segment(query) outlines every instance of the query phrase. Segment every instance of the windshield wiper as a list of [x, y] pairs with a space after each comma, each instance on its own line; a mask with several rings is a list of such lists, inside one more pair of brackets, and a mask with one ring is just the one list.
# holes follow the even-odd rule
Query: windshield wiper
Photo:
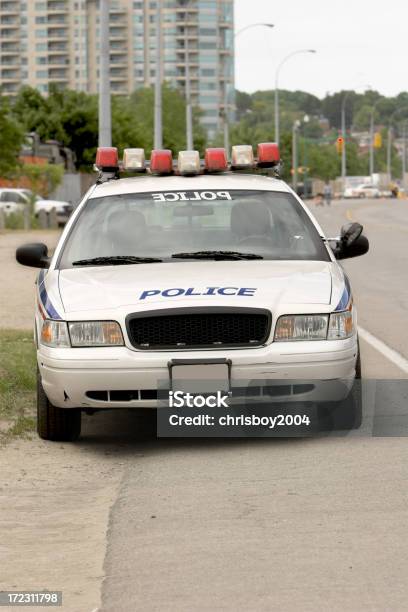
[[162, 259], [155, 258], [149, 257], [142, 257], [132, 256], [113, 256], [97, 257], [93, 258], [74, 261], [72, 264], [74, 266], [87, 266], [120, 265], [142, 264], [147, 263], [153, 263], [162, 262]]
[[176, 253], [171, 255], [172, 258], [185, 259], [204, 259], [227, 260], [256, 260], [263, 259], [263, 256], [258, 254], [242, 252], [232, 251], [226, 251], [218, 250], [220, 251], [213, 250], [215, 251], [208, 251], [186, 252]]

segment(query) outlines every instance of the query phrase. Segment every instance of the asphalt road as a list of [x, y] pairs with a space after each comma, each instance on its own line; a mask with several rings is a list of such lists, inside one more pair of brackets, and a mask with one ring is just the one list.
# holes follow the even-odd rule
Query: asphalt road
[[335, 202], [329, 207], [311, 206], [312, 211], [316, 216], [327, 234], [338, 235], [341, 226], [350, 221], [359, 221], [364, 227], [364, 232], [370, 240], [370, 252], [365, 256], [345, 261], [344, 266], [350, 276], [359, 312], [359, 324], [408, 358], [408, 333], [406, 326], [408, 315], [408, 200], [383, 199], [385, 200], [355, 200]]
[[[16, 566], [7, 565], [8, 575], [16, 575], [16, 584], [57, 585], [64, 590], [64, 610], [91, 610], [87, 603], [95, 598], [81, 599], [86, 580], [95, 587], [97, 578], [102, 582], [101, 612], [281, 611], [408, 611], [408, 447], [407, 440], [408, 374], [407, 289], [408, 253], [406, 246], [408, 223], [408, 201], [382, 201], [334, 202], [331, 208], [313, 208], [325, 230], [337, 236], [341, 225], [352, 219], [363, 223], [371, 244], [370, 254], [343, 264], [350, 275], [359, 311], [359, 324], [370, 342], [362, 341], [363, 373], [367, 380], [364, 389], [364, 421], [361, 429], [349, 435], [303, 439], [201, 440], [156, 440], [154, 421], [129, 412], [99, 414], [85, 419], [83, 439], [74, 447], [38, 442], [32, 455], [29, 442], [24, 442], [21, 460], [35, 465], [40, 456], [44, 470], [59, 477], [40, 480], [36, 496], [29, 482], [13, 484], [13, 513], [6, 524], [23, 523], [22, 509], [33, 506], [45, 530], [48, 516], [54, 517], [44, 536], [31, 544], [32, 562], [26, 556], [26, 531], [13, 539]], [[57, 537], [62, 557], [52, 565], [52, 584], [44, 572], [44, 557]], [[88, 569], [82, 573], [81, 587], [75, 588], [68, 567], [76, 568], [78, 559]], [[94, 560], [105, 548], [103, 577], [99, 576]], [[63, 466], [76, 469], [67, 489]], [[69, 494], [69, 505], [64, 500], [64, 490]]]
[[[407, 413], [407, 386], [408, 370], [399, 368], [389, 357], [362, 340], [363, 375], [371, 380], [364, 387], [365, 415], [362, 429], [348, 436], [308, 439], [228, 441], [164, 441], [136, 433], [137, 417], [123, 415], [123, 423], [116, 421], [109, 435], [122, 437], [125, 427], [130, 437], [126, 443], [127, 464], [117, 500], [111, 511], [102, 598], [102, 612], [137, 610], [199, 611], [342, 610], [408, 610], [408, 541], [407, 480], [408, 474]], [[325, 230], [337, 236], [341, 225], [353, 219], [362, 222], [372, 245], [370, 255], [344, 263], [352, 282], [360, 314], [359, 325], [398, 353], [396, 362], [404, 368], [408, 352], [407, 314], [408, 310], [407, 254], [408, 201], [382, 201], [334, 202], [331, 208], [313, 208]], [[94, 421], [92, 439], [104, 430], [110, 417], [103, 423]], [[139, 454], [133, 461], [132, 452]]]

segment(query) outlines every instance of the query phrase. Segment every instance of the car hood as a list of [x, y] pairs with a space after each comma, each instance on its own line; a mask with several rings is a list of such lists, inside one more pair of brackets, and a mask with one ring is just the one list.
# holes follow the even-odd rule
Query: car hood
[[66, 269], [59, 272], [59, 291], [66, 313], [89, 312], [92, 319], [95, 311], [122, 309], [128, 312], [192, 306], [239, 306], [274, 309], [280, 305], [326, 305], [330, 304], [332, 289], [331, 262], [313, 261], [196, 261], [186, 262]]

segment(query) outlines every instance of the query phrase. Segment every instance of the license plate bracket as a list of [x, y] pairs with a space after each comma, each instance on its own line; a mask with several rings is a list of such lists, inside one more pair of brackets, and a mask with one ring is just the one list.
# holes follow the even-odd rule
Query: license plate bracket
[[224, 393], [231, 394], [231, 369], [232, 363], [230, 359], [222, 358], [217, 358], [213, 359], [174, 359], [168, 362], [169, 374], [169, 391], [180, 391], [196, 394], [212, 394], [215, 392], [220, 391]]

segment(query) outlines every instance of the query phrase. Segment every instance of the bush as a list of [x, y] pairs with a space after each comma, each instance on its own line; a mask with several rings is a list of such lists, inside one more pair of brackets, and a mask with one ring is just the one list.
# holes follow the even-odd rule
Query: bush
[[[21, 212], [14, 212], [16, 213], [11, 213], [5, 216], [5, 228], [11, 230], [20, 230], [24, 229], [24, 214]], [[33, 214], [30, 219], [30, 229], [39, 229], [39, 223], [37, 218]]]

